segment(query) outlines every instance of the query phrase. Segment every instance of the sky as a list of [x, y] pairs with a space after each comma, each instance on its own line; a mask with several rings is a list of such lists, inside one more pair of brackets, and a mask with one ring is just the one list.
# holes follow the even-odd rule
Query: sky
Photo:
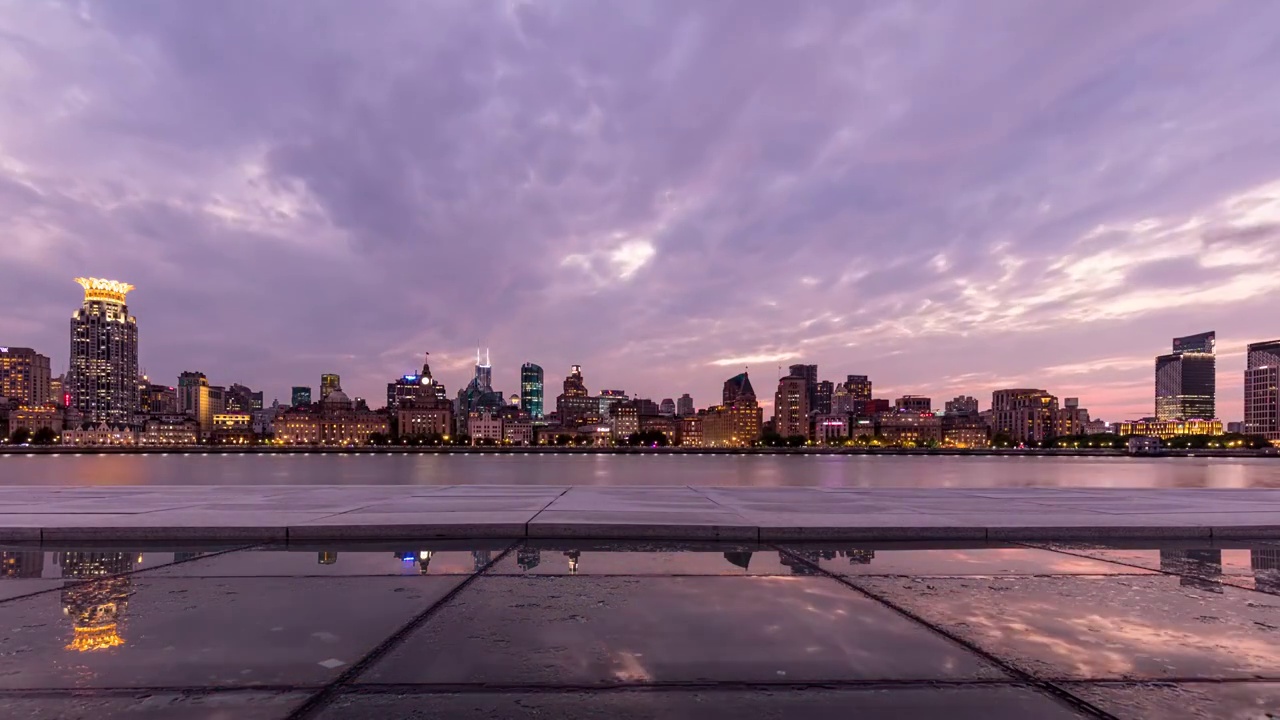
[[382, 400], [388, 380], [420, 368], [424, 351], [451, 393], [469, 379], [477, 345], [491, 349], [495, 389], [516, 393], [521, 362], [541, 364], [553, 397], [570, 364], [581, 364], [590, 391], [613, 387], [654, 400], [689, 392], [700, 407], [717, 401], [723, 380], [748, 366], [761, 399], [770, 399], [780, 364], [817, 363], [822, 379], [869, 374], [879, 395], [979, 396], [1002, 387], [1042, 387], [1112, 421], [1152, 414], [1154, 356], [1169, 349], [1172, 336], [1217, 331], [1220, 417], [1239, 420], [1245, 344], [1280, 337], [1280, 199], [1280, 4], [1270, 0], [965, 0], [696, 0], [275, 0], [80, 2], [0, 1], [0, 344], [36, 347], [66, 369], [69, 317], [81, 301], [77, 275], [130, 281], [144, 368], [153, 380], [173, 382], [182, 370], [203, 370], [214, 384], [245, 383], [287, 403], [290, 385], [317, 385], [322, 372], [340, 373], [347, 394]]

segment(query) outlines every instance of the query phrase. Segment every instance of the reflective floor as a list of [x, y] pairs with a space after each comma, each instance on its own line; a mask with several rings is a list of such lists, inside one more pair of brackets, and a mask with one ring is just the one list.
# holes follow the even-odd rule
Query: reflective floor
[[699, 718], [1232, 718], [1241, 720], [1280, 717], [1280, 542], [1106, 546], [1068, 543], [818, 546], [619, 544], [433, 541], [414, 546], [389, 545], [4, 548], [0, 555], [0, 704], [5, 718]]

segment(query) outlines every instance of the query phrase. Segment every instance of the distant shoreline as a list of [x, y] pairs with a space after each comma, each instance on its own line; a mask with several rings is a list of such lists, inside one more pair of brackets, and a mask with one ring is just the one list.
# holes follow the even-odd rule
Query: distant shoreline
[[755, 455], [828, 456], [914, 456], [1109, 457], [1173, 458], [1177, 457], [1280, 458], [1280, 449], [1244, 450], [1211, 449], [1189, 450], [1171, 449], [1149, 454], [1133, 454], [1117, 449], [906, 449], [882, 448], [745, 448], [537, 447], [467, 447], [433, 446], [286, 447], [268, 446], [247, 448], [231, 446], [133, 447], [94, 447], [32, 446], [28, 447], [0, 447], [0, 455], [241, 455], [297, 455], [320, 454], [353, 455], [407, 455], [411, 454], [478, 455], [496, 454], [501, 455], [635, 455], [658, 456], [702, 455], [750, 456]]

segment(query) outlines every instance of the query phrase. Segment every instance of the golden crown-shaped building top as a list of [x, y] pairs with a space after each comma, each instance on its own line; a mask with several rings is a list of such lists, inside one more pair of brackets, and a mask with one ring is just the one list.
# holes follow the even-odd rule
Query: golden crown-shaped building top
[[125, 304], [127, 293], [136, 288], [133, 285], [119, 281], [97, 278], [75, 278], [75, 281], [83, 287], [85, 292], [85, 301], [102, 301]]

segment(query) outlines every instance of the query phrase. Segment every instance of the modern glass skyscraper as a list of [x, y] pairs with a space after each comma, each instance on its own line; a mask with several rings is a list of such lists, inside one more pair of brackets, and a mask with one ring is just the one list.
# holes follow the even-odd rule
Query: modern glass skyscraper
[[136, 318], [129, 315], [125, 295], [135, 287], [121, 282], [96, 278], [75, 278], [84, 290], [83, 305], [73, 315], [70, 322], [70, 362], [67, 387], [72, 407], [80, 411], [86, 421], [125, 425], [133, 423], [140, 410], [138, 359], [138, 335]]
[[541, 420], [544, 416], [544, 397], [545, 393], [543, 368], [533, 363], [524, 363], [521, 367], [520, 396], [520, 408], [534, 420]]
[[1195, 335], [1176, 338], [1172, 341], [1173, 352], [1156, 358], [1155, 369], [1155, 416], [1162, 420], [1187, 419], [1211, 419], [1216, 417], [1216, 358], [1215, 353], [1216, 335], [1213, 331]]
[[1247, 348], [1246, 369], [1244, 379], [1244, 433], [1262, 436], [1273, 443], [1280, 441], [1280, 339], [1271, 341], [1249, 344]]
[[310, 386], [293, 386], [291, 390], [291, 406], [296, 407], [311, 405], [312, 400], [312, 391]]

